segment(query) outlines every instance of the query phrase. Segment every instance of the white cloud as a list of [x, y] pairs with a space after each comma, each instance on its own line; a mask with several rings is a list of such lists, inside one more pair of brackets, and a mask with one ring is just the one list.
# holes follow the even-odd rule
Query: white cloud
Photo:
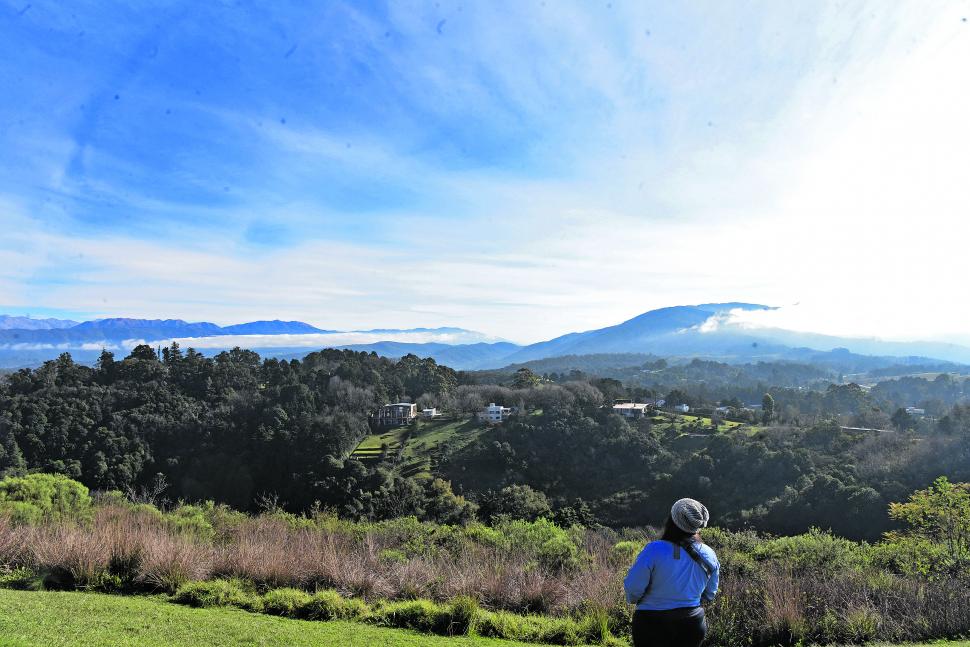
[[[560, 157], [554, 172], [513, 173], [501, 168], [451, 168], [415, 154], [406, 135], [394, 140], [265, 124], [260, 131], [270, 151], [261, 162], [274, 178], [332, 163], [411, 183], [435, 199], [417, 209], [387, 209], [369, 216], [379, 223], [378, 244], [326, 235], [326, 220], [315, 205], [296, 198], [273, 213], [311, 234], [282, 249], [253, 251], [241, 243], [228, 211], [217, 235], [200, 227], [164, 240], [139, 240], [123, 234], [69, 236], [24, 215], [26, 207], [1, 205], [0, 302], [129, 316], [170, 317], [227, 323], [266, 318], [300, 319], [330, 329], [458, 325], [523, 342], [612, 324], [656, 306], [726, 300], [801, 305], [767, 313], [745, 313], [746, 323], [831, 333], [905, 338], [951, 336], [966, 328], [966, 301], [970, 144], [970, 30], [962, 5], [876, 4], [801, 10], [786, 4], [760, 12], [756, 23], [731, 7], [690, 11], [682, 17], [658, 15], [663, 9], [624, 7], [622, 18], [566, 7], [540, 11], [516, 5], [507, 16], [486, 5], [467, 6], [444, 30], [480, 23], [490, 29], [468, 29], [468, 39], [427, 39], [429, 17], [415, 8], [394, 5], [392, 21], [414, 45], [398, 62], [401, 83], [422, 79], [430, 91], [418, 99], [429, 114], [450, 115], [477, 102], [493, 117], [505, 114], [501, 98], [515, 98], [515, 115], [550, 129], [536, 134], [536, 150]], [[259, 215], [268, 196], [254, 189], [252, 204], [238, 211], [246, 217]], [[360, 33], [379, 40], [384, 34], [361, 16]], [[804, 58], [784, 64], [777, 59], [796, 53]], [[596, 105], [569, 105], [594, 96]], [[652, 25], [675, 25], [668, 35]]]

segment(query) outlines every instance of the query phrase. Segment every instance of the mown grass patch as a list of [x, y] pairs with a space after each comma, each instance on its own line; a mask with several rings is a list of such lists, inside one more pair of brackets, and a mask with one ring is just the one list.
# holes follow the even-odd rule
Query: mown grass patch
[[351, 457], [360, 460], [376, 459], [382, 456], [386, 445], [388, 454], [394, 454], [399, 450], [402, 442], [410, 430], [406, 425], [385, 430], [379, 433], [368, 435], [362, 440], [351, 454]]
[[325, 645], [332, 647], [367, 647], [376, 645], [394, 647], [525, 647], [525, 643], [466, 636], [449, 638], [343, 621], [320, 622], [249, 613], [235, 608], [194, 608], [169, 603], [164, 596], [123, 596], [75, 592], [31, 592], [0, 590], [0, 647], [135, 647], [170, 647], [174, 645], [233, 647], [244, 645], [314, 647]]
[[403, 458], [407, 459], [426, 456], [429, 452], [443, 445], [458, 442], [464, 444], [471, 441], [484, 430], [484, 426], [475, 419], [461, 419], [449, 421], [445, 420], [440, 421], [420, 422], [408, 442], [403, 453]]
[[431, 470], [435, 455], [445, 447], [461, 447], [472, 441], [488, 428], [473, 417], [456, 420], [420, 421], [408, 440], [402, 453], [402, 474], [408, 476], [430, 476]]

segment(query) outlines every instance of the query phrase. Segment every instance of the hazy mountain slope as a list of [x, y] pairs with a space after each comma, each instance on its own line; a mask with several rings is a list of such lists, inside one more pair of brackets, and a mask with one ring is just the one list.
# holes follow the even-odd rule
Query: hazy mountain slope
[[289, 321], [273, 320], [271, 321], [257, 321], [220, 327], [220, 334], [229, 335], [262, 334], [266, 335], [283, 334], [298, 334], [327, 333], [336, 332], [331, 330], [324, 330], [299, 321]]
[[[649, 311], [615, 326], [578, 333], [572, 333], [544, 342], [540, 342], [526, 347], [509, 359], [513, 362], [523, 362], [531, 360], [570, 354], [577, 355], [607, 353], [644, 353], [671, 354], [666, 352], [674, 348], [689, 352], [693, 344], [707, 345], [703, 339], [690, 334], [691, 340], [685, 339], [683, 331], [699, 327], [715, 314], [735, 309], [768, 309], [762, 305], [737, 303], [703, 304], [695, 306], [676, 306]], [[730, 344], [745, 343], [740, 339], [731, 339]], [[723, 345], [714, 344], [714, 348], [719, 348]]]
[[0, 330], [43, 330], [69, 328], [78, 325], [76, 321], [51, 318], [38, 319], [29, 317], [5, 315], [0, 315]]

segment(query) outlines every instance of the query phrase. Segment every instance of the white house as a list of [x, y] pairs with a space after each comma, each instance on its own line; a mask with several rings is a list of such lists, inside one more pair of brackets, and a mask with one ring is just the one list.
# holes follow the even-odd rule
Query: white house
[[911, 406], [905, 409], [906, 413], [910, 415], [917, 416], [925, 416], [925, 409]]
[[421, 414], [420, 414], [423, 419], [432, 419], [440, 416], [441, 415], [436, 408], [426, 408], [421, 410]]
[[731, 409], [730, 407], [724, 406], [719, 406], [715, 408], [715, 412], [721, 414], [729, 414]]
[[626, 401], [628, 402], [619, 402], [612, 405], [612, 411], [617, 414], [629, 418], [638, 419], [642, 418], [648, 414], [648, 410], [651, 405], [643, 403], [635, 403]]
[[482, 420], [491, 424], [497, 424], [502, 422], [508, 418], [512, 412], [511, 408], [502, 406], [491, 402], [483, 411], [479, 412], [478, 417]]
[[685, 414], [689, 412], [690, 408], [687, 404], [679, 404], [681, 405], [676, 405], [672, 408], [676, 411], [680, 413]]

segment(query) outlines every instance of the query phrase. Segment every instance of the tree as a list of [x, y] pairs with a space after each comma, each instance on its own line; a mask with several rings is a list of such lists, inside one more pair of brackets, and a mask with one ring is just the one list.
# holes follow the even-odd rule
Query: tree
[[[912, 538], [925, 539], [945, 547], [949, 562], [944, 565], [948, 570], [958, 571], [970, 564], [970, 483], [951, 483], [945, 476], [941, 476], [927, 489], [914, 492], [906, 503], [890, 503], [889, 514], [892, 519], [904, 522], [909, 526], [908, 532], [901, 534]], [[891, 539], [899, 539], [900, 533], [889, 533]]]
[[533, 489], [527, 485], [512, 485], [504, 488], [499, 492], [487, 492], [483, 497], [480, 506], [480, 513], [486, 520], [501, 516], [530, 521], [551, 516], [551, 509], [544, 493]]
[[765, 393], [762, 399], [762, 424], [768, 424], [774, 416], [775, 404], [774, 398], [769, 393]]
[[914, 429], [916, 425], [916, 421], [904, 408], [900, 407], [893, 414], [891, 418], [891, 422], [894, 428], [899, 431], [905, 431]]
[[512, 383], [513, 388], [520, 389], [532, 388], [538, 385], [541, 381], [540, 377], [528, 368], [526, 367], [522, 367], [515, 372]]

